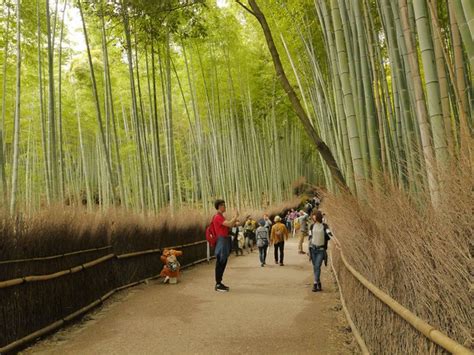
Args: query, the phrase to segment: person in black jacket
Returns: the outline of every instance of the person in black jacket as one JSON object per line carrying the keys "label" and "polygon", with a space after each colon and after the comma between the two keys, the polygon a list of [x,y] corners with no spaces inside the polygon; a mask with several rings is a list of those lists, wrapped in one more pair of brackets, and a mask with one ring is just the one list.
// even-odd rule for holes
{"label": "person in black jacket", "polygon": [[323,215],[321,211],[317,211],[311,216],[313,223],[309,239],[309,251],[311,260],[313,265],[314,279],[314,283],[312,291],[315,292],[322,291],[322,286],[320,278],[321,270],[321,266],[324,260],[327,260],[327,251],[328,243],[332,235],[327,223],[323,223]]}

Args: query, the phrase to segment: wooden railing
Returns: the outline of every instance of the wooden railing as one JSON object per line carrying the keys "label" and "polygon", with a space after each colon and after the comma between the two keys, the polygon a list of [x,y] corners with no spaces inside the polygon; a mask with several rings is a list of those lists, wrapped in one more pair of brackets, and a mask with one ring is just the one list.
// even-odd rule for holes
{"label": "wooden railing", "polygon": [[[364,287],[370,291],[371,293],[414,328],[430,340],[451,353],[462,355],[474,354],[471,350],[463,346],[417,316],[381,290],[369,281],[350,265],[345,256],[342,249],[341,244],[335,236],[333,238],[336,248],[339,252],[344,266],[360,283]],[[363,353],[368,354],[369,352],[360,334],[350,316],[344,301],[343,305],[347,317],[357,341]],[[340,285],[338,279],[336,279],[340,289]],[[336,271],[334,270],[335,275],[337,275]]]}
{"label": "wooden railing", "polygon": [[[114,260],[119,260],[160,253],[164,249],[151,249],[117,255],[112,253],[82,264],[63,270],[48,274],[27,276],[3,281],[0,282],[0,289],[4,289],[17,286],[26,283],[48,281],[83,271],[87,269],[93,268],[103,263]],[[0,354],[11,352],[33,341],[39,337],[43,336],[56,330],[101,304],[116,292],[160,277],[158,274],[153,276],[115,288],[86,306],[47,326],[0,348]],[[50,260],[68,255],[72,255],[89,251],[104,250],[110,247],[99,248],[48,257],[5,261],[2,263],[13,262],[22,262],[40,260]],[[199,241],[175,246],[165,247],[169,249],[180,249],[207,244],[206,240]],[[181,267],[183,269],[209,260],[209,256],[194,261]]]}

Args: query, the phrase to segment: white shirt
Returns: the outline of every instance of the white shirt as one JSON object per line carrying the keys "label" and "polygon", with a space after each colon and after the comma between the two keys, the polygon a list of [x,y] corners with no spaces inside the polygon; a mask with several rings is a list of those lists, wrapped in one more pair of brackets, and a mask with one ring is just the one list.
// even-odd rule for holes
{"label": "white shirt", "polygon": [[324,225],[321,223],[315,223],[312,228],[312,233],[311,244],[312,244],[317,247],[320,247],[324,246],[325,242],[325,234]]}

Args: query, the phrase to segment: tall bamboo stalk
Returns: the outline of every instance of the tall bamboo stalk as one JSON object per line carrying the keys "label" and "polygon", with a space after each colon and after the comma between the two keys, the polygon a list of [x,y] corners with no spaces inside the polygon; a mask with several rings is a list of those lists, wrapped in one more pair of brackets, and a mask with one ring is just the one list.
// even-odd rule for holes
{"label": "tall bamboo stalk", "polygon": [[10,7],[5,0],[4,0],[3,5],[7,6],[6,29],[5,33],[4,54],[3,58],[4,60],[2,72],[2,106],[0,128],[0,165],[1,193],[1,197],[6,205],[7,199],[7,180],[5,168],[6,159],[5,154],[5,141],[4,137],[5,127],[6,107],[7,85],[7,66],[9,50],[10,19]]}
{"label": "tall bamboo stalk", "polygon": [[411,36],[408,15],[407,0],[399,0],[400,15],[403,29],[405,44],[407,51],[407,55],[412,77],[414,92],[416,99],[416,113],[420,130],[424,157],[426,170],[427,172],[429,189],[432,201],[434,205],[439,205],[439,190],[436,169],[436,163],[433,149],[430,129],[430,125],[428,121],[428,113],[427,113],[417,56]]}
{"label": "tall bamboo stalk", "polygon": [[51,184],[51,193],[53,198],[56,198],[58,194],[58,178],[59,174],[58,169],[56,133],[55,96],[54,75],[54,65],[53,61],[54,57],[51,29],[49,0],[45,0],[46,10],[47,45],[48,69],[48,131],[49,135],[48,140],[48,159]]}
{"label": "tall bamboo stalk", "polygon": [[105,155],[104,159],[106,160],[106,171],[108,180],[111,188],[115,196],[115,189],[114,176],[111,164],[109,151],[106,142],[105,134],[103,126],[101,109],[98,94],[97,86],[93,64],[92,59],[89,42],[87,30],[82,7],[81,0],[78,0],[78,5],[81,17],[82,24],[86,47],[89,65],[89,69],[91,78],[92,86],[92,90],[96,111],[96,117],[99,128],[100,134],[100,138],[102,146],[103,151]]}
{"label": "tall bamboo stalk", "polygon": [[432,37],[428,20],[428,13],[425,0],[413,1],[414,12],[415,16],[424,74],[426,85],[426,90],[427,106],[431,124],[434,148],[436,157],[436,161],[439,167],[446,169],[449,158],[447,146],[446,136],[441,107],[441,99],[438,74],[436,65],[433,64],[436,62],[433,46]]}
{"label": "tall bamboo stalk", "polygon": [[15,110],[14,127],[13,150],[12,177],[10,207],[10,214],[13,214],[16,210],[17,206],[17,202],[19,166],[20,144],[20,118],[21,114],[20,110],[21,106],[21,67],[22,61],[21,54],[22,56],[21,47],[21,0],[17,0],[16,5],[16,87]]}

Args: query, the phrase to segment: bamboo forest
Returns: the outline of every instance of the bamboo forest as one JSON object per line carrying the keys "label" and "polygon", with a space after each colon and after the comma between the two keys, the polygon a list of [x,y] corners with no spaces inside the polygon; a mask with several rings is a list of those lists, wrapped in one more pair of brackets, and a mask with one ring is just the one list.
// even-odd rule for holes
{"label": "bamboo forest", "polygon": [[202,354],[217,353],[337,354],[473,354],[472,329],[472,212],[474,88],[474,0],[0,0],[0,353],[153,353]]}

